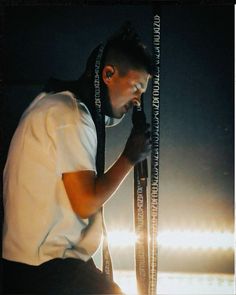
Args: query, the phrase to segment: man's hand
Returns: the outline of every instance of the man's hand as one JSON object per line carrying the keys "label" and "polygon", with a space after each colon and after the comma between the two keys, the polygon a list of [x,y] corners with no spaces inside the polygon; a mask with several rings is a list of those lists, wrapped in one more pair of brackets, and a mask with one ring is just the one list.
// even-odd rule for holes
{"label": "man's hand", "polygon": [[126,143],[125,149],[124,150],[122,154],[124,156],[134,165],[143,160],[147,157],[151,150],[151,140],[150,136],[151,134],[150,129],[150,125],[146,124],[145,128],[142,130],[137,129],[133,128],[129,137]]}
{"label": "man's hand", "polygon": [[146,124],[144,130],[138,130],[133,128],[126,144],[124,151],[114,164],[107,170],[105,174],[97,178],[94,171],[81,171],[68,173],[64,173],[62,177],[68,197],[69,197],[73,210],[82,218],[87,218],[96,212],[114,193],[127,175],[133,167],[133,165],[145,159],[148,155],[151,149],[150,136],[150,126]]}

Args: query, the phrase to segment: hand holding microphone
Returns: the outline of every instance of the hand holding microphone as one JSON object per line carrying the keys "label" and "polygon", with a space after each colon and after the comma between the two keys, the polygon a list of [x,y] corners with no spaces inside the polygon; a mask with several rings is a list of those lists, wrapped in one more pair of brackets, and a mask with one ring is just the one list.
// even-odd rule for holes
{"label": "hand holding microphone", "polygon": [[[151,138],[150,125],[146,123],[146,117],[143,108],[143,101],[141,97],[141,105],[139,106],[134,106],[132,118],[133,126],[131,133],[127,141],[123,154],[124,155],[128,158],[131,163],[136,164],[141,162],[142,164],[142,161],[147,162],[143,160],[145,160],[149,154],[151,150]],[[147,163],[143,163],[141,168],[139,169],[141,173],[141,174],[145,173],[147,178]]]}

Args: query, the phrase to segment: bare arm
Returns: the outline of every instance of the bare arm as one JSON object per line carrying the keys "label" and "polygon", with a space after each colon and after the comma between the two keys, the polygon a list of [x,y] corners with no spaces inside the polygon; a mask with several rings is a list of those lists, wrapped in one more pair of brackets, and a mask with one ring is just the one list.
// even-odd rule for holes
{"label": "bare arm", "polygon": [[97,177],[94,171],[83,171],[68,173],[63,173],[62,177],[66,191],[71,203],[73,210],[82,218],[87,218],[96,212],[114,193],[135,164],[146,158],[151,149],[149,126],[141,132],[137,132],[133,129],[127,141],[124,151],[114,164],[108,169],[104,175]]}
{"label": "bare arm", "polygon": [[83,171],[68,173],[64,173],[62,178],[65,186],[66,191],[72,205],[73,210],[82,218],[87,218],[98,210],[114,193],[132,168],[133,164],[122,154],[109,170],[103,175],[97,178],[94,171]]}

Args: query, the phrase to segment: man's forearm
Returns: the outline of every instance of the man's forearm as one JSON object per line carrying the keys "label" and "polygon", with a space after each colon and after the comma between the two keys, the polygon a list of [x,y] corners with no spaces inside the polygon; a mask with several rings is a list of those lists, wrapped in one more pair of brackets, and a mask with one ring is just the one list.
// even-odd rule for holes
{"label": "man's forearm", "polygon": [[98,199],[101,203],[99,207],[108,199],[112,196],[123,181],[133,167],[133,165],[125,156],[121,155],[115,163],[107,170],[105,174],[98,178],[97,177],[96,184],[96,199]]}
{"label": "man's forearm", "polygon": [[66,190],[68,196],[70,200],[73,210],[82,218],[87,218],[99,210],[104,203],[112,196],[122,182],[130,171],[134,165],[122,154],[113,165],[100,177],[96,177],[94,171],[83,171],[72,173],[67,173],[63,174],[63,180]]}

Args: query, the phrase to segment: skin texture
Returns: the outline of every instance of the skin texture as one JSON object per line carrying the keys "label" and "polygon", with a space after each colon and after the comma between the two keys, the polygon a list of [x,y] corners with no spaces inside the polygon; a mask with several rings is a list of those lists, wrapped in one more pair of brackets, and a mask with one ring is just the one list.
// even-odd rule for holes
{"label": "skin texture", "polygon": [[120,77],[117,67],[108,65],[103,68],[102,74],[102,78],[108,89],[108,93],[113,113],[113,117],[117,118],[121,118],[132,106],[140,104],[141,94],[145,92],[147,88],[148,82],[150,75],[144,71],[138,70],[129,70],[126,75]]}
{"label": "skin texture", "polygon": [[[74,212],[82,218],[88,218],[99,210],[104,203],[113,195],[133,167],[134,165],[125,154],[122,153],[118,159],[114,163],[102,176],[96,177],[95,171],[81,171],[68,173],[64,173],[62,176],[63,182]],[[126,75],[120,76],[117,68],[111,65],[107,65],[103,68],[102,75],[103,80],[107,87],[110,101],[112,107],[113,117],[120,118],[134,105],[139,105],[141,94],[146,91],[150,75],[144,71],[133,70],[129,70]],[[151,148],[147,149],[147,140],[143,139],[140,147],[136,148],[134,152],[147,155]],[[141,135],[139,134],[139,138],[133,137],[131,144],[140,145],[140,135],[145,138],[145,134]]]}

